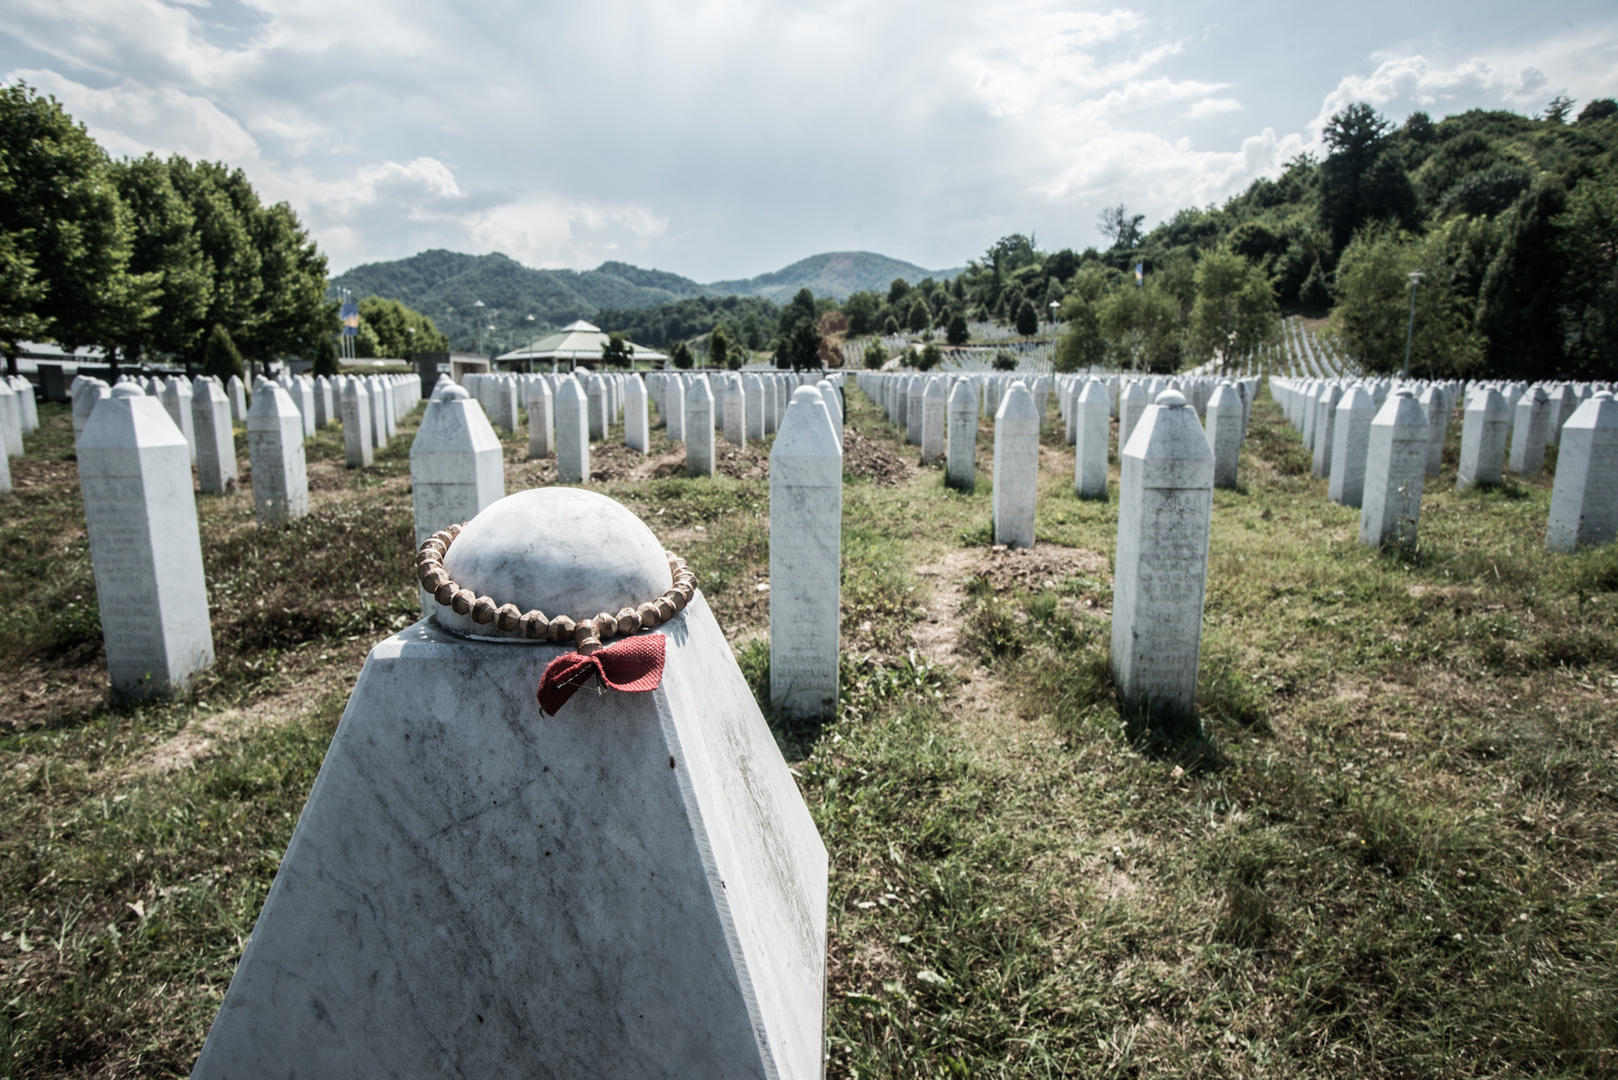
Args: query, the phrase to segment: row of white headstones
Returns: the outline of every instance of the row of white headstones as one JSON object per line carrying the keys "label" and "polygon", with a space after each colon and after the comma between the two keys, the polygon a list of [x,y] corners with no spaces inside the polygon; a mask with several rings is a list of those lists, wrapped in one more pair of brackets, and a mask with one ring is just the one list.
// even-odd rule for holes
{"label": "row of white headstones", "polygon": [[[233,490],[236,464],[230,402],[243,392],[239,383],[175,379],[148,387],[130,379],[110,388],[92,379],[73,386],[81,485],[112,687],[122,695],[143,696],[181,689],[214,660],[191,468],[195,462],[204,493]],[[784,711],[822,712],[836,700],[837,601],[840,558],[842,405],[839,380],[778,374],[739,376],[712,375],[728,410],[735,443],[781,424],[771,455],[772,502],[781,528],[772,547],[772,578],[787,583],[771,595],[775,689]],[[326,424],[341,399],[349,465],[369,465],[373,438],[384,445],[400,414],[414,407],[417,382],[408,377],[309,379],[287,376],[283,382],[259,381],[246,416],[255,503],[259,525],[272,528],[309,512],[303,441]],[[513,430],[519,422],[509,406],[518,386],[526,392],[531,452],[555,445],[560,466],[573,446],[576,471],[563,482],[587,482],[591,402],[597,403],[595,430],[604,436],[614,411],[627,410],[626,443],[643,454],[649,450],[648,398],[657,401],[689,446],[705,443],[707,466],[691,472],[713,476],[713,394],[709,376],[656,373],[650,376],[484,376],[474,389],[507,403],[503,418]],[[446,377],[435,386],[410,453],[416,542],[451,524],[466,521],[506,494],[501,443],[480,403]],[[436,602],[422,593],[423,612],[432,613]],[[784,401],[796,389],[796,411]]]}
{"label": "row of white headstones", "polygon": [[127,376],[113,386],[94,378],[77,378],[70,389],[80,485],[111,684],[118,693],[134,696],[163,694],[188,684],[214,657],[192,473],[204,495],[234,492],[238,482],[234,421],[245,421],[256,517],[262,527],[276,527],[310,512],[304,442],[342,413],[348,464],[365,466],[395,432],[398,415],[414,406],[416,380],[402,376],[308,378],[286,374],[279,381],[257,380],[249,410],[244,384],[234,375],[227,384],[210,377],[137,380]]}
{"label": "row of white headstones", "polygon": [[994,417],[994,452],[991,500],[995,543],[1030,548],[1035,542],[1040,433],[1054,392],[1067,444],[1074,447],[1074,492],[1085,498],[1106,498],[1112,417],[1119,419],[1119,528],[1114,580],[1111,665],[1120,696],[1129,708],[1190,718],[1196,686],[1214,487],[1236,487],[1240,452],[1258,379],[1166,378],[1124,375],[1044,376],[865,373],[857,378],[859,386],[920,449],[924,466],[943,457],[947,482],[968,492],[975,486],[975,448],[980,415]]}
{"label": "row of white headstones", "polygon": [[1360,541],[1367,546],[1412,545],[1417,541],[1421,499],[1426,478],[1440,473],[1444,442],[1457,406],[1464,404],[1457,488],[1499,486],[1507,471],[1526,477],[1543,473],[1546,447],[1559,446],[1545,541],[1549,550],[1565,553],[1613,541],[1618,532],[1618,402],[1607,384],[1583,383],[1534,384],[1499,382],[1397,382],[1390,380],[1271,378],[1272,392],[1313,456],[1313,476],[1328,479],[1328,498],[1342,505],[1361,509]]}

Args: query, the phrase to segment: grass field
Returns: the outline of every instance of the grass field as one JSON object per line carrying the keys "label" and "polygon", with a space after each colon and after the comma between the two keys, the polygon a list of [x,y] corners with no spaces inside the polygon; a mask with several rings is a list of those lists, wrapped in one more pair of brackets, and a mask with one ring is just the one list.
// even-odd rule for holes
{"label": "grass field", "polygon": [[[1549,481],[1456,494],[1453,432],[1442,477],[1429,481],[1416,550],[1378,555],[1356,545],[1357,513],[1329,504],[1298,441],[1266,395],[1255,408],[1238,491],[1216,493],[1199,701],[1206,737],[1170,741],[1122,721],[1105,670],[1117,496],[1080,502],[1054,419],[1043,450],[1037,548],[1001,553],[989,548],[989,427],[980,431],[979,484],[969,495],[948,490],[851,386],[842,588],[844,673],[840,719],[828,726],[776,728],[831,854],[829,1076],[1007,1076],[1474,1077],[1615,1075],[1618,1069],[1618,548],[1552,558],[1542,551]],[[48,406],[0,508],[5,563],[0,658],[15,675],[0,733],[0,1077],[187,1075],[370,644],[418,616],[410,565],[409,422],[371,470],[347,472],[333,432],[309,443],[313,514],[276,533],[256,528],[249,494],[198,498],[218,664],[184,700],[132,709],[110,708],[66,411]],[[599,489],[625,502],[689,560],[755,688],[767,698],[768,444],[723,455],[723,477],[695,482],[676,475],[679,450],[660,441],[647,461],[617,446],[598,451]],[[507,439],[507,490],[554,481],[554,466],[524,462],[525,442]]]}

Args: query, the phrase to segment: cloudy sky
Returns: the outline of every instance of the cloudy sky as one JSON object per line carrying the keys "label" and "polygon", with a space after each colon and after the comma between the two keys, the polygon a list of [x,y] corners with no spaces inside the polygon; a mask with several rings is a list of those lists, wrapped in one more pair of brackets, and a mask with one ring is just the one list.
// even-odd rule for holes
{"label": "cloudy sky", "polygon": [[1334,110],[1362,99],[1397,121],[1418,108],[1437,116],[1477,107],[1536,112],[1559,92],[1579,100],[1618,95],[1618,8],[1610,0],[1279,3],[1274,0],[1155,0],[1126,4],[1022,0],[1006,3],[893,0],[594,0],[564,4],[545,0],[6,0],[0,7],[0,70],[58,98],[114,155],[182,153],[241,166],[264,195],[291,202],[338,270],[434,247],[508,254],[533,266],[587,268],[615,258],[708,280],[755,275],[820,251],[864,248],[937,268],[961,264],[1010,231],[1034,231],[1042,248],[1095,244],[1099,209],[1121,201],[1154,223],[1181,206],[1219,201],[1311,147]]}

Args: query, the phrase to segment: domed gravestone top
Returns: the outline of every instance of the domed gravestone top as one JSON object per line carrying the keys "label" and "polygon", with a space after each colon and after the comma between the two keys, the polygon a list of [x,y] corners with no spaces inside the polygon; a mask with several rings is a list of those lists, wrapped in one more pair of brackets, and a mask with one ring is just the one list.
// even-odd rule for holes
{"label": "domed gravestone top", "polygon": [[[661,643],[665,662],[654,688],[632,692],[600,688],[594,676],[551,715],[542,714],[536,694],[553,661],[577,662],[573,641],[523,639],[474,618],[453,633],[432,616],[375,645],[366,660],[192,1076],[401,1076],[820,1077],[824,1055],[827,853],[747,683],[700,591],[653,627],[606,640],[606,649]],[[450,540],[442,565],[494,600],[581,621],[667,591],[674,576],[657,538],[626,508],[594,492],[546,488],[492,502]]]}
{"label": "domed gravestone top", "polygon": [[[674,583],[665,550],[647,526],[621,504],[596,492],[571,488],[527,489],[492,503],[463,528],[444,554],[443,565],[451,580],[479,598],[488,596],[497,608],[509,604],[522,614],[537,610],[549,621],[565,616],[576,623],[605,613],[616,617],[624,608],[635,609],[662,596]],[[473,612],[459,613],[454,606],[439,604],[433,616],[440,625],[464,636],[525,640],[522,626],[501,629],[499,619],[478,623]]]}

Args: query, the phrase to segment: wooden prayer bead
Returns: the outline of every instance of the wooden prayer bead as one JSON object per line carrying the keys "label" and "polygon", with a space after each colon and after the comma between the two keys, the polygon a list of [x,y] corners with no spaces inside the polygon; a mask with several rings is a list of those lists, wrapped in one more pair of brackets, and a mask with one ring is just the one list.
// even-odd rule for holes
{"label": "wooden prayer bead", "polygon": [[573,638],[576,628],[574,621],[566,616],[556,616],[549,622],[550,638],[555,641],[565,641]]}
{"label": "wooden prayer bead", "polygon": [[486,624],[494,620],[498,607],[491,597],[483,596],[477,598],[472,609],[472,616],[475,623]]}
{"label": "wooden prayer bead", "polygon": [[518,629],[522,614],[516,606],[508,603],[498,607],[495,613],[497,629],[508,632]]}
{"label": "wooden prayer bead", "polygon": [[468,615],[477,599],[470,589],[461,588],[454,593],[451,606],[457,614]]}
{"label": "wooden prayer bead", "polygon": [[638,632],[640,628],[640,619],[635,609],[626,606],[618,612],[616,619],[617,633],[621,635],[629,635]]}

